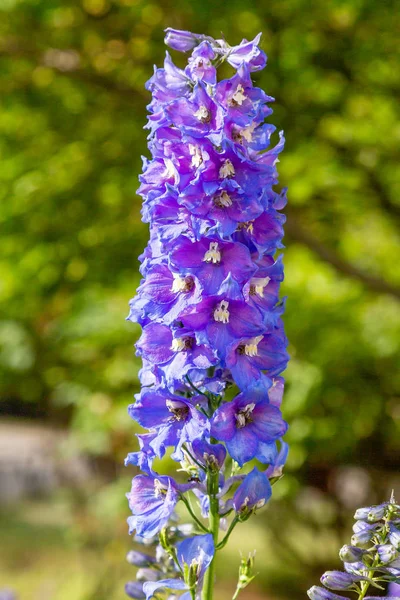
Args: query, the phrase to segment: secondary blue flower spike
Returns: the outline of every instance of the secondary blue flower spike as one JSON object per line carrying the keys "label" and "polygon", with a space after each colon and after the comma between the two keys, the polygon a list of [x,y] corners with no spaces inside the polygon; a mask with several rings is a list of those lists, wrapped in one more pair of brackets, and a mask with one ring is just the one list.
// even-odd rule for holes
{"label": "secondary blue flower spike", "polygon": [[[128,455],[125,463],[139,468],[144,474],[134,476],[128,499],[132,515],[128,520],[131,533],[151,544],[159,536],[157,569],[147,556],[131,555],[132,564],[142,564],[139,574],[143,581],[129,587],[128,594],[141,594],[148,599],[166,590],[182,590],[182,598],[210,598],[213,584],[214,552],[224,546],[218,526],[222,515],[225,521],[232,514],[232,527],[253,514],[271,498],[271,486],[281,475],[287,456],[287,445],[282,439],[288,428],[280,413],[284,386],[282,375],[289,359],[282,317],[286,300],[280,298],[280,285],[283,279],[282,245],[286,191],[277,189],[279,155],[286,139],[267,119],[271,116],[273,99],[253,84],[253,74],[265,67],[267,58],[260,46],[260,35],[236,45],[206,35],[167,28],[164,42],[172,49],[188,54],[185,68],[177,68],[168,52],[162,68],[157,68],[145,86],[152,94],[147,125],[150,158],[144,158],[138,193],[143,198],[142,219],[149,224],[149,243],[140,258],[141,281],[135,298],[131,299],[128,319],[143,328],[135,349],[143,364],[138,376],[142,388],[129,408],[129,416],[148,432],[138,434],[139,450]],[[194,521],[190,539],[182,540],[174,508],[182,501]],[[156,465],[167,453],[177,464],[179,478],[158,475]],[[254,458],[264,465],[246,475],[240,469]],[[217,69],[223,63],[232,70],[231,76],[222,80]],[[239,585],[244,586],[252,579],[252,561]],[[224,470],[235,461],[232,477]],[[187,496],[192,491],[197,503]]]}
{"label": "secondary blue flower spike", "polygon": [[[389,583],[400,583],[400,570],[397,565],[398,551],[397,527],[400,521],[400,507],[392,496],[391,500],[380,505],[358,509],[355,514],[356,522],[353,527],[352,545],[346,545],[341,548],[339,556],[344,563],[344,571],[328,571],[322,575],[321,580],[322,584],[331,590],[349,593],[354,592],[356,596],[355,600],[362,598],[372,600],[378,597],[364,595],[370,590],[370,586],[382,590]],[[310,600],[341,600],[345,598],[319,586],[314,586],[307,591]]]}

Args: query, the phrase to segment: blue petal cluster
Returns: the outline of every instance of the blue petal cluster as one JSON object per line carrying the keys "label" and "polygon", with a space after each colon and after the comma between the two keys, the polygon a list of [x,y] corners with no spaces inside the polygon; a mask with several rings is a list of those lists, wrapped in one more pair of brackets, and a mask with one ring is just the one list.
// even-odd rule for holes
{"label": "blue petal cluster", "polygon": [[392,497],[390,501],[374,506],[358,509],[355,514],[356,521],[353,527],[353,535],[351,539],[351,545],[346,545],[341,548],[339,555],[344,564],[344,571],[326,571],[321,578],[321,583],[326,587],[314,586],[308,590],[308,595],[311,600],[347,600],[344,596],[336,594],[335,591],[355,592],[358,597],[372,600],[378,597],[365,595],[370,587],[381,590],[388,584],[395,583],[400,583],[400,507]]}
{"label": "blue petal cluster", "polygon": [[[129,455],[126,462],[140,467],[145,474],[135,477],[128,497],[131,510],[130,527],[143,537],[152,537],[167,524],[181,495],[191,488],[199,499],[205,517],[210,509],[206,473],[216,467],[220,471],[219,490],[220,513],[234,510],[243,517],[263,505],[271,495],[270,478],[280,476],[287,454],[287,445],[281,440],[287,428],[280,411],[283,389],[282,373],[288,361],[287,343],[281,318],[285,306],[278,292],[283,277],[282,256],[274,256],[282,246],[284,217],[280,212],[286,203],[286,193],[273,190],[278,182],[277,161],[285,142],[281,131],[275,146],[269,144],[276,127],[265,121],[271,114],[271,98],[253,84],[251,73],[265,67],[267,57],[259,47],[260,36],[230,48],[226,41],[168,28],[165,42],[177,51],[191,52],[185,69],[177,68],[167,52],[163,68],[156,68],[146,87],[152,94],[148,119],[150,160],[144,158],[138,193],[143,197],[142,217],[150,226],[149,244],[140,258],[142,279],[135,298],[131,301],[128,319],[141,325],[143,332],[136,346],[143,363],[140,375],[142,390],[129,410],[130,416],[149,432],[139,435],[140,450]],[[154,471],[153,460],[164,456],[171,447],[173,460],[183,463],[192,480],[180,486],[170,477],[161,477]],[[265,465],[264,469],[225,479],[224,465],[228,456],[241,467],[255,458]],[[219,79],[216,71],[224,61],[234,70],[230,79]],[[234,498],[224,501],[223,494],[239,482]]]}

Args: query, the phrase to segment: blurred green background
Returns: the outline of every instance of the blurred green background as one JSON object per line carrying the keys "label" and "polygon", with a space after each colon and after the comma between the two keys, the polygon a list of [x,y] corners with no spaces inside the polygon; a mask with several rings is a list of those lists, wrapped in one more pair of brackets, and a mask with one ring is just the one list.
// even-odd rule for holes
{"label": "blurred green background", "polygon": [[123,600],[123,583],[135,574],[123,559],[132,545],[124,522],[128,512],[124,495],[133,472],[122,467],[124,455],[135,447],[134,428],[125,411],[138,387],[138,363],[132,347],[140,331],[124,321],[128,302],[139,282],[137,257],[146,243],[147,229],[140,221],[140,199],[135,193],[146,143],[144,129],[149,94],[143,89],[155,63],[161,65],[164,56],[163,29],[168,26],[224,37],[233,44],[263,31],[262,45],[269,57],[269,67],[254,80],[277,100],[272,122],[285,132],[288,146],[281,156],[280,179],[290,190],[285,254],[287,307],[286,324],[291,356],[283,414],[289,422],[291,451],[285,478],[275,487],[275,498],[261,515],[238,530],[221,566],[218,598],[231,598],[240,550],[257,549],[258,577],[243,599],[301,599],[326,567],[335,568],[338,547],[349,537],[354,506],[385,500],[392,488],[399,489],[400,303],[399,47],[400,13],[396,0],[284,0],[220,2],[216,0],[0,0],[0,530],[0,587],[12,588],[21,600]]}

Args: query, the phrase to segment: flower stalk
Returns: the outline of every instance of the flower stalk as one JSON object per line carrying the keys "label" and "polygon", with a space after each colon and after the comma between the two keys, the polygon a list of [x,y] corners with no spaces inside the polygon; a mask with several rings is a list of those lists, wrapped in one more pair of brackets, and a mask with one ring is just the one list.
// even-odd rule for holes
{"label": "flower stalk", "polygon": [[[156,69],[146,87],[152,94],[148,118],[150,160],[145,159],[138,192],[143,198],[142,219],[150,224],[149,244],[140,258],[142,279],[136,297],[131,301],[128,319],[142,325],[142,335],[135,346],[143,364],[140,374],[141,391],[129,409],[130,416],[147,432],[138,435],[139,450],[129,454],[125,462],[142,470],[133,478],[131,491],[127,495],[132,515],[128,520],[131,532],[136,532],[135,539],[154,546],[156,562],[141,570],[140,581],[127,584],[127,594],[133,598],[155,599],[165,594],[185,600],[212,600],[214,594],[216,553],[225,546],[234,527],[259,511],[271,499],[271,484],[279,479],[289,451],[282,438],[288,429],[280,410],[284,385],[282,375],[289,357],[282,319],[285,304],[278,295],[284,272],[281,257],[284,217],[280,212],[286,204],[285,190],[276,191],[278,156],[285,142],[281,131],[275,146],[269,146],[276,127],[268,123],[273,99],[253,85],[252,74],[265,67],[266,56],[259,46],[260,36],[233,46],[207,36],[168,28],[165,42],[176,51],[191,52],[185,69],[176,68],[168,52],[162,69]],[[154,468],[154,460],[163,458],[168,451],[179,467],[173,475],[160,475]],[[236,596],[252,579],[253,558],[242,564]],[[175,507],[182,501],[193,523],[178,526]],[[224,63],[232,67],[232,76],[225,80],[218,77],[218,66]],[[191,505],[194,495],[199,507]],[[227,531],[221,541],[220,530]]]}

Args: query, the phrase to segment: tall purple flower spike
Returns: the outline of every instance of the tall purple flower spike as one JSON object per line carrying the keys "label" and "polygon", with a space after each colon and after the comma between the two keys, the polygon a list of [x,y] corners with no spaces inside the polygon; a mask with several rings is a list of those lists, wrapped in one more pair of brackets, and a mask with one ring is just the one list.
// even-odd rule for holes
{"label": "tall purple flower spike", "polygon": [[[168,28],[165,41],[174,50],[191,53],[185,69],[177,68],[167,52],[163,68],[156,68],[146,87],[152,93],[148,122],[150,159],[144,158],[138,193],[143,197],[142,218],[150,227],[149,243],[140,259],[142,280],[130,307],[128,319],[142,325],[142,334],[135,348],[144,363],[139,375],[142,388],[128,414],[149,432],[139,434],[139,451],[129,454],[125,463],[140,467],[145,474],[135,476],[128,498],[132,514],[128,524],[141,540],[159,535],[162,550],[173,559],[174,569],[162,568],[142,586],[129,582],[127,594],[150,598],[160,589],[183,590],[183,597],[212,599],[214,553],[224,546],[234,526],[256,512],[271,498],[271,483],[279,479],[287,456],[287,444],[281,440],[287,429],[280,410],[284,381],[281,375],[288,362],[287,343],[281,318],[286,304],[279,297],[279,286],[283,279],[282,255],[275,256],[282,246],[284,217],[280,212],[286,203],[285,190],[277,191],[278,175],[276,166],[285,141],[281,131],[274,147],[269,145],[276,128],[265,120],[271,115],[272,98],[253,85],[252,74],[266,67],[266,56],[259,46],[260,36],[232,47],[224,40]],[[175,507],[182,500],[195,522],[195,536],[183,542],[176,538]],[[181,482],[157,474],[152,461],[168,452],[180,464]],[[219,541],[219,521],[235,513],[225,538]],[[218,66],[225,61],[233,68],[230,79],[218,79]],[[265,466],[255,467],[246,477],[240,468],[255,458]],[[250,562],[241,569],[240,586],[251,580]],[[202,517],[197,515],[187,497],[192,492],[199,502]],[[232,465],[232,474],[227,473],[227,465]],[[189,478],[182,482],[185,471]]]}

